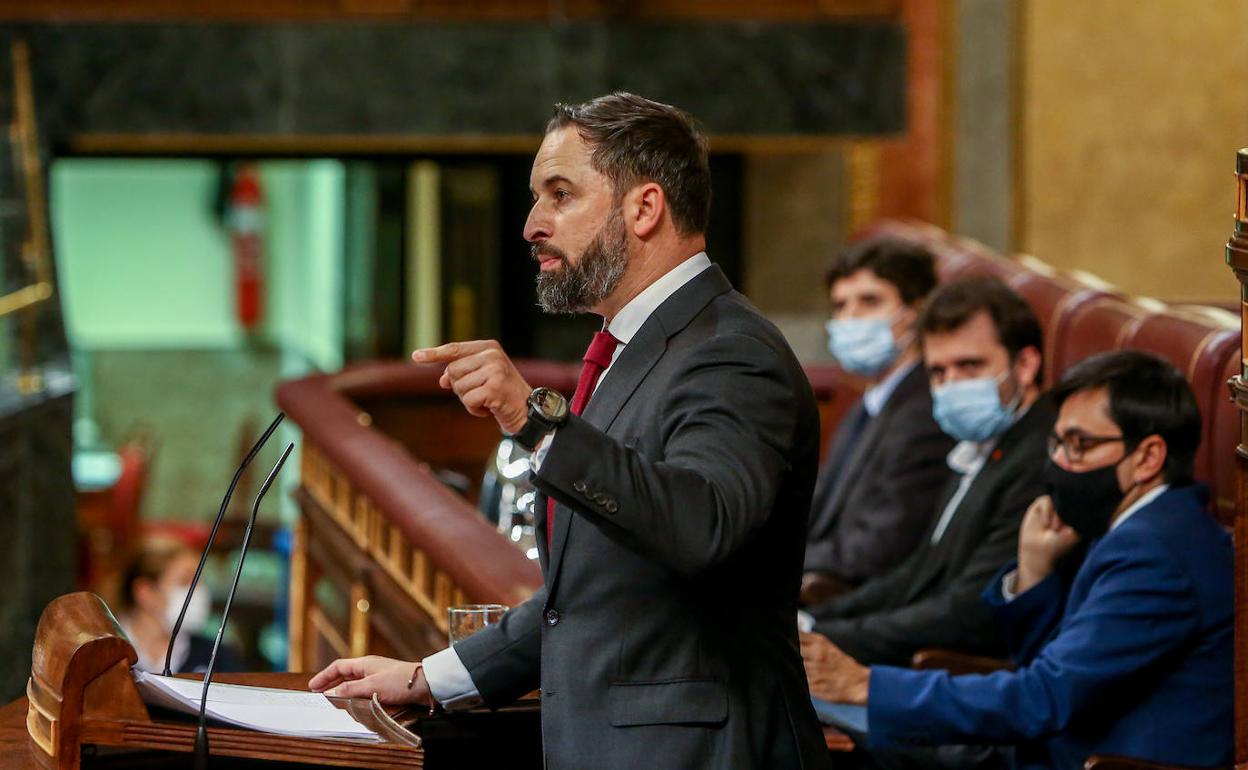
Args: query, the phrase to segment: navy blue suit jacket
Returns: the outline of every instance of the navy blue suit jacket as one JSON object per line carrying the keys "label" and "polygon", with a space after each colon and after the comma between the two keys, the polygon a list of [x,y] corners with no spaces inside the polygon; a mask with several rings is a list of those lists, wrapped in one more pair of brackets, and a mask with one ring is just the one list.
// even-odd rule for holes
{"label": "navy blue suit jacket", "polygon": [[1233,555],[1230,537],[1204,510],[1198,487],[1169,489],[1099,540],[1093,541],[1067,592],[1056,574],[1007,603],[1001,592],[1001,573],[984,594],[1020,670],[953,677],[944,672],[873,667],[868,706],[870,745],[969,743],[1015,744],[1015,765],[1028,768],[1079,768],[1090,754],[1118,754],[1154,761],[1201,765],[1231,764],[1233,740]]}

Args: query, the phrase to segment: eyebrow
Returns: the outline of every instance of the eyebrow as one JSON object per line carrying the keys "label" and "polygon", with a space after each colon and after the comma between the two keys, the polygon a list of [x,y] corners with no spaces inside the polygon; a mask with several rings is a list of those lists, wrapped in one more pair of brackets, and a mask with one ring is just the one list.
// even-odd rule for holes
{"label": "eyebrow", "polygon": [[[557,174],[546,177],[541,184],[542,188],[547,188],[559,182],[562,182],[569,185],[573,184],[572,180],[560,174]],[[536,190],[530,185],[530,192],[536,197]]]}

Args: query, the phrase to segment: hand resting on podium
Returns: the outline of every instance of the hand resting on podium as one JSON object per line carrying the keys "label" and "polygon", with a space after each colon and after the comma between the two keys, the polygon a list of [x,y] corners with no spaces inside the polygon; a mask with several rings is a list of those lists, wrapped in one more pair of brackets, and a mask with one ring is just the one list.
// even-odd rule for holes
{"label": "hand resting on podium", "polygon": [[393,705],[417,703],[432,706],[432,698],[420,663],[406,661],[371,655],[362,657],[336,660],[312,678],[307,685],[314,692],[322,692],[331,697],[351,697],[370,698],[374,693],[384,705]]}

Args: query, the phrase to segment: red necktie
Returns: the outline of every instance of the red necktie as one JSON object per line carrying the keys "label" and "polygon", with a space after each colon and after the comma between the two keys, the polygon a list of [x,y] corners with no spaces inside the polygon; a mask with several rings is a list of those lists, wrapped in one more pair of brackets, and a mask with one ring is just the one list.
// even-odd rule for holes
{"label": "red necktie", "polygon": [[[596,332],[583,358],[584,363],[578,378],[576,389],[570,407],[571,412],[579,416],[583,411],[593,392],[596,384],[603,371],[608,368],[619,341],[608,332]],[[555,500],[548,497],[547,516],[547,534],[549,547],[553,535]]]}

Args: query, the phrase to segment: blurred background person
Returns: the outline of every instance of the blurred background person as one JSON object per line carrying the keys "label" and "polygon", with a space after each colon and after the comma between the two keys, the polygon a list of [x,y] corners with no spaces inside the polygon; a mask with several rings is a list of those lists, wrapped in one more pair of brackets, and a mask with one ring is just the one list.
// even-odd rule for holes
{"label": "blurred background person", "polygon": [[812,504],[804,567],[802,602],[815,605],[853,588],[904,560],[917,546],[934,513],[937,496],[952,472],[945,459],[955,442],[935,423],[926,373],[921,363],[915,326],[923,302],[937,284],[933,256],[924,246],[887,237],[866,239],[839,254],[829,266],[825,280],[833,314],[827,325],[830,350],[842,369],[868,380],[865,394],[840,423],[829,443]]}
{"label": "blurred background person", "polygon": [[[171,634],[189,589],[198,561],[198,554],[179,539],[161,536],[142,539],[124,575],[117,619],[134,646],[139,658],[137,667],[148,672],[162,673]],[[201,581],[190,602],[170,660],[170,669],[174,673],[207,671],[215,637],[206,626],[212,609],[209,588]],[[241,670],[241,664],[238,656],[224,640],[214,669],[220,672]]]}

